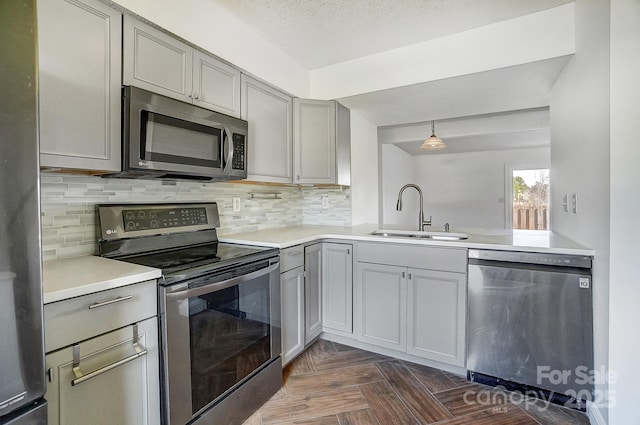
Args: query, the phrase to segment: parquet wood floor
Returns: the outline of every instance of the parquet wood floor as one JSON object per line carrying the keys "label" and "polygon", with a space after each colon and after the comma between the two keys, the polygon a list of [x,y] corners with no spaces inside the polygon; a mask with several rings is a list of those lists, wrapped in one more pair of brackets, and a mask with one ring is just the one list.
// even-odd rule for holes
{"label": "parquet wood floor", "polygon": [[578,412],[535,400],[524,400],[519,396],[474,383],[469,382],[463,377],[436,369],[399,360],[323,340],[319,340],[284,369],[284,386],[265,405],[246,421],[244,425],[424,425],[428,424],[449,425],[589,425],[588,417]]}

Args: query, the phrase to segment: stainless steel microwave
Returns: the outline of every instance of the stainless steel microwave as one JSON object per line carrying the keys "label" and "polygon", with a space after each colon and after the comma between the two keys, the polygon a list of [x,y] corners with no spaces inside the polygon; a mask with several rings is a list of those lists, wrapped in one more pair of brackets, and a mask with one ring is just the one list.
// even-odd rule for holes
{"label": "stainless steel microwave", "polygon": [[124,86],[123,91],[123,148],[122,171],[117,177],[145,178],[194,179],[216,181],[245,179],[247,175],[247,142],[248,122],[131,86]]}

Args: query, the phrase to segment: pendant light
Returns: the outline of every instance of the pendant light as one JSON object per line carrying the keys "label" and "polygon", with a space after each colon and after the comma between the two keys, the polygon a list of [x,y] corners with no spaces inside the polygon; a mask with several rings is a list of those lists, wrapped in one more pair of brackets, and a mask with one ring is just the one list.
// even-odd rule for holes
{"label": "pendant light", "polygon": [[432,121],[432,135],[421,144],[420,148],[427,150],[438,150],[446,148],[448,146],[440,138],[435,135],[435,121]]}

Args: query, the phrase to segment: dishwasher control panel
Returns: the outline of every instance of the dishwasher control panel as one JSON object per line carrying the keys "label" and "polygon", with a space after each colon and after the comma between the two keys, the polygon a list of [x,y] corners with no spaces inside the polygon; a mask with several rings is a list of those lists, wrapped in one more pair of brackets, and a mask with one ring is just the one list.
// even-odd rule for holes
{"label": "dishwasher control panel", "polygon": [[592,257],[588,256],[543,253],[512,251],[486,250],[471,249],[468,252],[468,258],[475,260],[495,261],[506,262],[568,267],[587,268],[592,268]]}

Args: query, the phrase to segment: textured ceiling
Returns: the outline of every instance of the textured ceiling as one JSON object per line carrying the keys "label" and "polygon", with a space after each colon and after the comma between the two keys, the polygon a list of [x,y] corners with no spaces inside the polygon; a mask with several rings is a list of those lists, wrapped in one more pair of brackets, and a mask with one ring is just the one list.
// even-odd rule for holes
{"label": "textured ceiling", "polygon": [[436,38],[536,12],[571,2],[573,0],[210,0],[222,5],[244,22],[250,25],[260,34],[282,49],[309,69],[313,69],[411,44]]}

